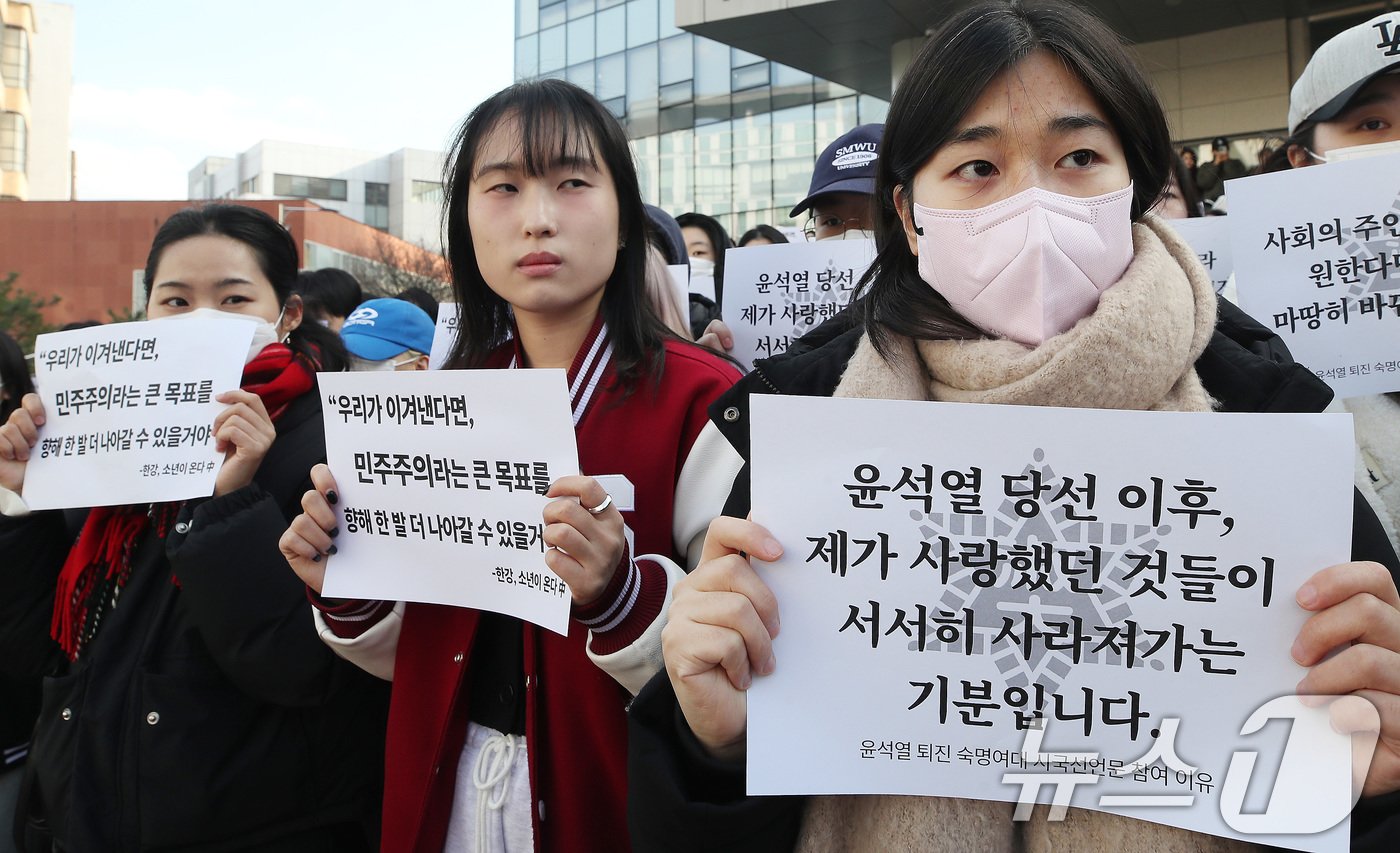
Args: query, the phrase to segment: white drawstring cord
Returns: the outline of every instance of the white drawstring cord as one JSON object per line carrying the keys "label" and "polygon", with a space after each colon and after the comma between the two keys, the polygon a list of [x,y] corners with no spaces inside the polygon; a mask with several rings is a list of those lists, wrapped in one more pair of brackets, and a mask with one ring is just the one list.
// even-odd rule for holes
{"label": "white drawstring cord", "polygon": [[489,811],[500,811],[509,793],[509,781],[517,748],[523,745],[524,737],[492,732],[482,745],[473,770],[473,782],[478,792],[476,831],[476,853],[490,853],[490,836],[486,823]]}

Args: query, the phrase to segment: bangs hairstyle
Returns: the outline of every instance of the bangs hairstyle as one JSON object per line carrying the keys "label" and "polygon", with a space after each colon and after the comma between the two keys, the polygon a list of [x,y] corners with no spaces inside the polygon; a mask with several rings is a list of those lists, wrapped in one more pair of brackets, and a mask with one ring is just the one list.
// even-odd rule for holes
{"label": "bangs hairstyle", "polygon": [[511,325],[510,305],[487,285],[478,265],[468,217],[468,200],[480,150],[491,133],[515,131],[515,153],[528,177],[540,177],[561,163],[582,162],[609,173],[617,196],[621,248],[616,251],[616,263],[606,283],[600,310],[609,330],[618,377],[629,393],[647,372],[658,379],[664,363],[663,341],[670,335],[652,309],[646,295],[647,238],[645,214],[631,152],[621,126],[600,102],[577,86],[554,78],[513,84],[478,105],[464,121],[449,152],[444,175],[443,235],[457,303],[459,335],[446,361],[449,368],[476,368],[509,337]]}
{"label": "bangs hairstyle", "polygon": [[[891,103],[879,153],[876,195],[880,205],[876,229],[878,254],[857,288],[862,320],[877,350],[888,356],[890,333],[921,339],[975,339],[987,335],[960,315],[918,275],[917,258],[910,251],[892,194],[896,186],[912,187],[916,173],[952,138],[964,116],[993,80],[1035,51],[1044,50],[1061,61],[1089,90],[1120,140],[1134,188],[1132,219],[1136,222],[1163,195],[1175,156],[1163,111],[1151,84],[1117,34],[1095,16],[1067,2],[981,2],[955,15],[923,46],[900,81]],[[912,203],[907,192],[900,203]]]}

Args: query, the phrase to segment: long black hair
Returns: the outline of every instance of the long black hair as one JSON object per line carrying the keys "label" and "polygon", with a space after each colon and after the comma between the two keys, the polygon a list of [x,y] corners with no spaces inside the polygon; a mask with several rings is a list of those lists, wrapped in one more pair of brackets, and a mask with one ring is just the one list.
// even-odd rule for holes
{"label": "long black hair", "polygon": [[466,206],[478,154],[489,135],[506,121],[518,124],[522,168],[532,177],[544,174],[556,161],[576,159],[609,171],[617,196],[620,242],[613,271],[607,280],[600,308],[613,345],[613,361],[620,382],[630,392],[646,373],[659,378],[664,358],[663,341],[671,336],[652,309],[646,295],[647,221],[631,152],[621,126],[600,102],[577,86],[554,78],[521,82],[505,88],[477,106],[461,125],[449,152],[444,173],[443,225],[445,252],[450,267],[458,309],[458,335],[446,362],[450,368],[479,368],[511,332],[510,305],[490,288],[479,269]]}
{"label": "long black hair", "polygon": [[726,250],[735,246],[727,232],[719,222],[712,217],[694,212],[687,212],[676,218],[677,223],[682,227],[696,227],[705,232],[714,250],[714,265],[715,303],[722,311],[723,305],[723,284]]}
{"label": "long black hair", "polygon": [[[296,244],[290,233],[272,217],[258,209],[241,205],[211,204],[179,211],[166,220],[157,231],[147,258],[143,279],[146,297],[149,302],[157,267],[165,249],[176,242],[201,235],[216,235],[228,237],[248,246],[256,258],[261,270],[273,287],[279,306],[285,306],[294,289],[297,278],[299,259]],[[293,352],[306,358],[319,370],[337,372],[348,368],[348,356],[339,336],[304,316],[302,323],[290,333],[287,343]]]}
{"label": "long black hair", "polygon": [[302,299],[305,316],[310,320],[325,320],[330,317],[347,318],[364,299],[361,283],[350,272],[332,267],[315,270],[304,270],[298,274],[294,290]]}
{"label": "long black hair", "polygon": [[[876,229],[878,255],[857,289],[862,320],[877,349],[886,355],[891,333],[921,339],[975,339],[987,334],[961,316],[919,276],[916,257],[910,252],[894,197],[895,187],[912,187],[915,175],[955,133],[961,119],[995,78],[1037,50],[1047,51],[1065,64],[1094,96],[1122,144],[1134,189],[1132,217],[1135,222],[1161,198],[1175,158],[1165,117],[1151,84],[1117,34],[1095,16],[1067,2],[996,0],[978,3],[953,16],[919,51],[895,90],[880,147],[876,191],[879,207]],[[907,192],[901,203],[911,203]]]}
{"label": "long black hair", "polygon": [[4,332],[0,330],[0,383],[5,393],[0,400],[0,424],[5,423],[13,411],[20,407],[23,396],[35,390],[29,372],[24,353],[18,342]]}

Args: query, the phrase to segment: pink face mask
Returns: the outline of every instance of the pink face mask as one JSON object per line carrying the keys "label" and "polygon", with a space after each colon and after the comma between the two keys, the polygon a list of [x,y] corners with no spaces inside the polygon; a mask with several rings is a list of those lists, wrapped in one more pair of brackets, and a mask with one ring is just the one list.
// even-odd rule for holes
{"label": "pink face mask", "polygon": [[921,277],[950,303],[965,319],[987,331],[1032,347],[1063,332],[1095,310],[1101,293],[1120,279],[1133,257],[1131,221],[1132,183],[1124,189],[1093,198],[1076,198],[1033,187],[995,204],[972,210],[944,210],[912,205],[918,248],[918,269]]}

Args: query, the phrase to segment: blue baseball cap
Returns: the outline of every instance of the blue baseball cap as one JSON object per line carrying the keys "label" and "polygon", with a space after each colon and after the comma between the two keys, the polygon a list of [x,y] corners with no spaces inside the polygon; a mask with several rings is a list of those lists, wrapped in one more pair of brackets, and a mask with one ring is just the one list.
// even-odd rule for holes
{"label": "blue baseball cap", "polygon": [[362,303],[347,317],[340,332],[343,342],[351,354],[365,360],[381,361],[411,350],[425,354],[431,351],[436,323],[419,307],[406,301],[392,298],[376,298]]}
{"label": "blue baseball cap", "polygon": [[884,129],[884,124],[866,124],[854,128],[828,145],[817,159],[807,196],[789,212],[790,217],[795,218],[811,207],[816,197],[835,192],[849,192],[871,195],[875,193],[878,158],[878,148]]}

